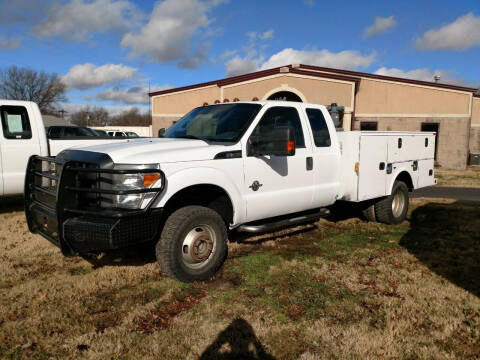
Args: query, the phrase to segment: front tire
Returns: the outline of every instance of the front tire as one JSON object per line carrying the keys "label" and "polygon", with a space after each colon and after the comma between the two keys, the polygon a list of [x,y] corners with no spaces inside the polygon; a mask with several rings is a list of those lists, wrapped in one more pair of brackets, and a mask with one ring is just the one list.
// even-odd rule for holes
{"label": "front tire", "polygon": [[377,221],[388,224],[399,224],[405,220],[409,205],[409,196],[408,189],[405,183],[400,181],[395,181],[392,190],[391,195],[379,201],[375,205],[375,216]]}
{"label": "front tire", "polygon": [[213,276],[218,269],[222,266],[227,256],[227,232],[225,224],[221,216],[211,209],[200,206],[187,206],[177,210],[170,215],[166,221],[160,238],[156,246],[156,256],[162,270],[166,275],[183,282],[188,282],[206,280]]}

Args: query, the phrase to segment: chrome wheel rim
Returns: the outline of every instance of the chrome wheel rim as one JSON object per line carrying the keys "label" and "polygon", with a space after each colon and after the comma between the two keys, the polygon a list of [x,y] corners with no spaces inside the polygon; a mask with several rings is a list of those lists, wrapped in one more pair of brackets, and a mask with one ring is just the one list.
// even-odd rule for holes
{"label": "chrome wheel rim", "polygon": [[206,224],[201,224],[192,228],[186,235],[182,243],[182,261],[186,267],[197,270],[200,268],[205,267],[212,259],[216,249],[216,237],[215,232],[211,226]]}
{"label": "chrome wheel rim", "polygon": [[405,197],[404,197],[402,192],[400,191],[396,191],[393,198],[392,205],[392,211],[393,215],[397,218],[401,216],[403,212],[405,205]]}

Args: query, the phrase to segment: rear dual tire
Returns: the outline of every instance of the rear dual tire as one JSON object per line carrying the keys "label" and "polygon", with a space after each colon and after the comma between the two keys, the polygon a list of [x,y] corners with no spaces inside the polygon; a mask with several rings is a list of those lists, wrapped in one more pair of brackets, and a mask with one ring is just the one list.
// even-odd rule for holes
{"label": "rear dual tire", "polygon": [[374,208],[376,221],[388,224],[398,224],[404,221],[408,212],[409,202],[409,194],[408,189],[405,183],[400,181],[395,181],[391,194],[375,203]]}

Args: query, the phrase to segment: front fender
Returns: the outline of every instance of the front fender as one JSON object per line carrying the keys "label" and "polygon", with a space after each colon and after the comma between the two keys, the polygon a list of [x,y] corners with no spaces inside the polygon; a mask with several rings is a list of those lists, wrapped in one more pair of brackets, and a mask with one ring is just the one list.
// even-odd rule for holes
{"label": "front fender", "polygon": [[179,170],[172,173],[166,174],[166,180],[165,188],[162,194],[152,207],[163,207],[174,194],[190,186],[206,184],[207,185],[215,185],[223,189],[229,197],[233,208],[233,225],[241,223],[245,217],[245,208],[240,191],[238,187],[230,176],[224,172],[215,168],[203,166],[201,167],[196,166],[191,168]]}

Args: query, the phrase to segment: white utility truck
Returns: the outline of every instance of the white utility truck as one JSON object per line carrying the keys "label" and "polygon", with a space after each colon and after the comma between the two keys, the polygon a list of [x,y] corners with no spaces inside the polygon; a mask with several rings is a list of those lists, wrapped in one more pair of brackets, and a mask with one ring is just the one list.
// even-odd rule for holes
{"label": "white utility truck", "polygon": [[397,224],[405,219],[409,201],[409,191],[434,184],[434,133],[337,131],[325,106],[281,101],[259,101],[226,103],[195,108],[166,131],[163,138],[138,140],[133,142],[112,143],[80,149],[67,149],[55,157],[31,156],[28,166],[25,185],[26,214],[30,231],[40,234],[62,249],[65,255],[94,253],[150,241],[156,241],[156,255],[162,269],[167,275],[182,281],[202,280],[211,277],[222,265],[227,255],[227,230],[233,230],[258,233],[286,226],[315,221],[329,213],[327,207],[339,200],[362,205],[366,218],[390,224]]}
{"label": "white utility truck", "polygon": [[95,137],[91,136],[79,137],[63,137],[59,139],[47,138],[45,129],[41,114],[37,105],[32,102],[24,101],[0,100],[0,115],[2,125],[0,131],[0,196],[22,195],[24,188],[25,171],[28,160],[31,155],[54,156],[63,150],[70,147],[89,144],[90,145],[112,142],[112,137]]}

